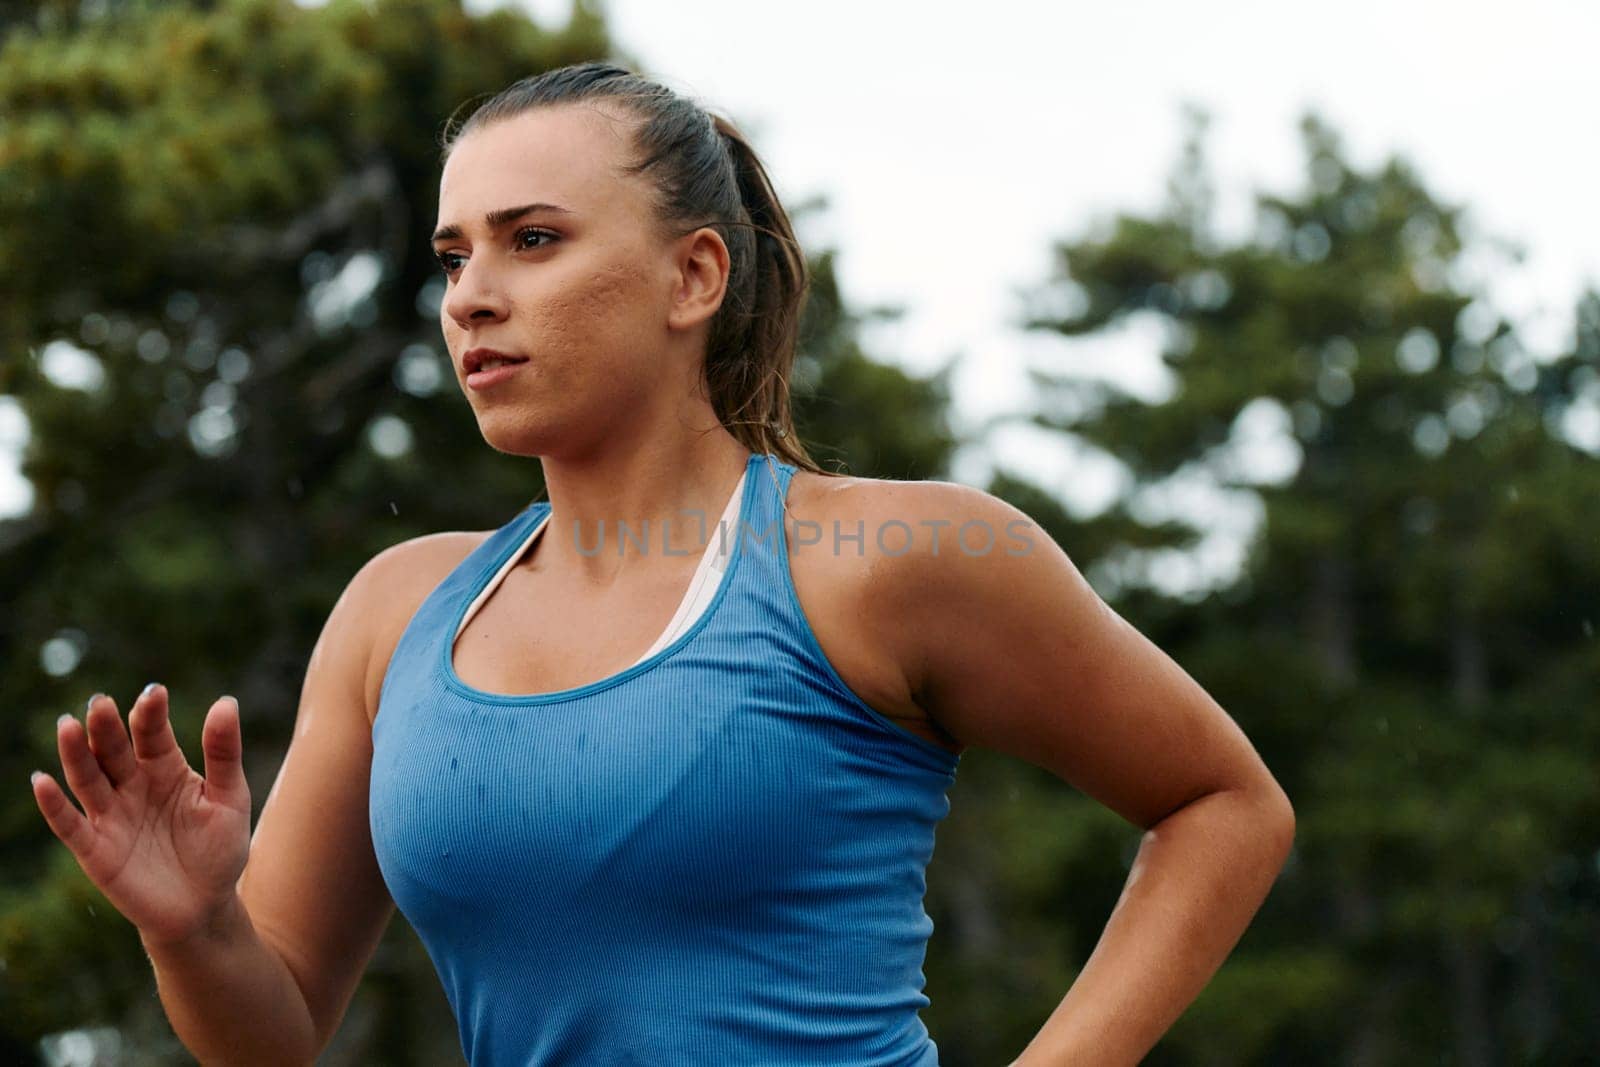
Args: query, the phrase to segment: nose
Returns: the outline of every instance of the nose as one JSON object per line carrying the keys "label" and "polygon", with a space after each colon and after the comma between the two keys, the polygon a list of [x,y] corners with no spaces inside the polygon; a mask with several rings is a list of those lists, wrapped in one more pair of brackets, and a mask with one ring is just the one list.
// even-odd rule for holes
{"label": "nose", "polygon": [[508,303],[487,262],[480,258],[469,259],[457,274],[454,284],[450,286],[441,302],[441,312],[463,329],[503,319],[507,312]]}

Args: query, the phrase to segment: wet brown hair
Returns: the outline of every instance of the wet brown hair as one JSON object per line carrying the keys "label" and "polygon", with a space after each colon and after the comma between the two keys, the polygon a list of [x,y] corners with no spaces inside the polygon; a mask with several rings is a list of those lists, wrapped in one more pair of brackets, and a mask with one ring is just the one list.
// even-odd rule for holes
{"label": "wet brown hair", "polygon": [[706,226],[720,234],[730,253],[730,271],[723,302],[711,322],[702,376],[720,424],[752,452],[774,454],[783,461],[812,472],[826,474],[808,454],[793,425],[788,383],[796,355],[800,319],[811,277],[787,215],[754,148],[731,121],[647,78],[608,62],[587,62],[554,69],[518,80],[475,108],[460,126],[452,116],[440,137],[441,161],[447,159],[456,142],[471,131],[534,109],[583,102],[608,101],[634,120],[631,140],[637,156],[622,168],[627,175],[649,175],[658,224],[668,239]]}

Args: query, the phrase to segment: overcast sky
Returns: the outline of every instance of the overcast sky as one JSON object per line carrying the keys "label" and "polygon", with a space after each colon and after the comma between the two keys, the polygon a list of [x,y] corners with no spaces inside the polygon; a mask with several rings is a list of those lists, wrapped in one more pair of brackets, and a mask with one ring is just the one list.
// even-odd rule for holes
{"label": "overcast sky", "polygon": [[[1027,403],[1023,366],[1031,360],[1103,370],[1160,393],[1155,333],[1133,329],[1118,341],[1091,345],[1020,333],[1013,290],[1046,277],[1051,241],[1079,233],[1096,215],[1157,207],[1181,139],[1181,101],[1196,100],[1214,114],[1210,145],[1225,228],[1238,233],[1247,222],[1252,189],[1288,189],[1303,177],[1297,117],[1314,106],[1338,128],[1358,165],[1405,154],[1439,196],[1467,205],[1479,231],[1523,242],[1530,254],[1521,269],[1500,263],[1486,280],[1501,306],[1524,324],[1533,348],[1554,351],[1567,337],[1573,303],[1585,276],[1600,285],[1600,139],[1595,136],[1600,88],[1600,5],[1561,0],[1521,4],[1349,2],[1316,6],[1233,0],[1204,3],[1050,3],[1022,0],[956,5],[815,0],[779,18],[772,7],[722,0],[677,3],[611,0],[617,39],[649,72],[751,126],[782,194],[794,200],[825,192],[833,207],[806,235],[838,248],[843,291],[854,302],[905,304],[906,320],[870,336],[872,353],[924,369],[960,352],[958,411],[969,418]],[[1104,476],[1067,452],[1018,436],[995,449],[1009,462],[1051,470],[1062,493],[1089,502],[1107,488]],[[530,0],[522,5],[542,17],[562,18],[571,6],[561,0]],[[983,452],[968,456],[957,474],[976,481],[988,468]]]}
{"label": "overcast sky", "polygon": [[[1077,234],[1098,214],[1155,208],[1180,140],[1180,102],[1193,99],[1213,112],[1211,152],[1226,227],[1242,227],[1253,188],[1286,189],[1302,177],[1296,118],[1313,105],[1342,132],[1353,160],[1365,166],[1395,152],[1408,156],[1436,194],[1468,206],[1478,231],[1523,243],[1528,259],[1485,276],[1499,306],[1521,321],[1535,351],[1556,351],[1569,335],[1572,305],[1584,279],[1600,285],[1600,139],[1595,136],[1600,88],[1600,5],[1582,0],[1529,0],[1519,3],[1351,1],[1317,6],[1249,0],[1096,4],[1006,0],[969,4],[819,0],[785,6],[737,0],[609,0],[615,38],[646,73],[730,116],[752,135],[783,198],[791,204],[825,193],[832,205],[802,225],[801,240],[836,248],[844,295],[854,304],[901,303],[907,317],[866,337],[869,352],[922,371],[959,354],[957,413],[963,423],[1027,402],[1022,369],[1029,361],[1098,369],[1159,395],[1154,335],[1136,327],[1109,341],[1075,345],[1015,330],[1015,290],[1044,278],[1051,241]],[[964,455],[955,476],[980,483],[995,458],[1040,476],[1079,507],[1093,507],[1115,485],[1109,470],[1054,443],[1019,433]],[[0,514],[23,505],[28,493],[0,460]],[[564,22],[571,0],[522,0],[540,21]],[[0,397],[0,454],[27,431]]]}

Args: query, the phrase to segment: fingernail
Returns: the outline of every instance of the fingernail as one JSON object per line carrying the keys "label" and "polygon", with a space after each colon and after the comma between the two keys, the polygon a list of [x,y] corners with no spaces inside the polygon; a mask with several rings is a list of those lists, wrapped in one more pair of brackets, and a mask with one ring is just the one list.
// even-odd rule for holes
{"label": "fingernail", "polygon": [[140,696],[141,698],[147,695],[155,688],[158,683],[152,682],[146,685],[141,691]]}
{"label": "fingernail", "polygon": [[30,785],[36,785],[39,779],[45,777],[44,772],[40,770],[33,770],[30,775]]}
{"label": "fingernail", "polygon": [[97,700],[106,694],[100,693],[96,693],[90,697],[86,703],[85,708],[86,712],[90,709]]}
{"label": "fingernail", "polygon": [[73,720],[74,717],[69,713],[64,713],[58,717],[56,724],[58,728],[65,723]]}

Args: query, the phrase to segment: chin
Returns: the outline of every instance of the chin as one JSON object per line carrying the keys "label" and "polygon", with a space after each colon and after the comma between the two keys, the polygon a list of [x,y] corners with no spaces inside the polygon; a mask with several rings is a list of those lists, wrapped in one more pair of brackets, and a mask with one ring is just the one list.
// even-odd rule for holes
{"label": "chin", "polygon": [[526,410],[518,411],[503,409],[480,414],[478,421],[479,430],[486,443],[500,453],[529,458],[541,458],[585,455],[603,446],[606,438],[614,432],[608,425],[567,415],[566,419],[534,414]]}
{"label": "chin", "polygon": [[552,406],[546,398],[528,403],[517,403],[505,397],[474,409],[480,434],[489,446],[504,454],[526,457],[581,457],[604,451],[607,441],[629,427],[620,426],[607,408],[589,404],[564,404]]}
{"label": "chin", "polygon": [[549,452],[548,446],[538,440],[524,435],[484,434],[485,442],[497,452],[507,455],[529,458],[536,458]]}
{"label": "chin", "polygon": [[504,454],[528,457],[538,456],[546,452],[551,444],[550,427],[510,412],[502,410],[479,414],[478,425],[481,434],[486,443],[495,450]]}

